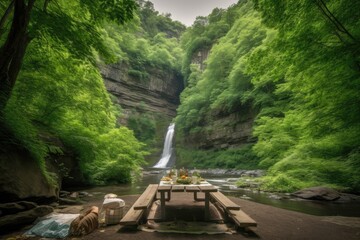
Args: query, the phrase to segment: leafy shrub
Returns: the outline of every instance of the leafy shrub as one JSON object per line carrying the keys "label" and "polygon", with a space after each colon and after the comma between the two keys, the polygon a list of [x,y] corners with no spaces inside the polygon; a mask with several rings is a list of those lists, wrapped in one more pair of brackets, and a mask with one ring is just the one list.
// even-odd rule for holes
{"label": "leafy shrub", "polygon": [[176,148],[177,158],[177,164],[181,166],[189,167],[204,168],[221,168],[250,169],[254,169],[258,168],[258,159],[252,151],[251,149],[252,145],[250,144],[244,146],[240,148],[234,148],[223,150],[202,150],[194,149]]}

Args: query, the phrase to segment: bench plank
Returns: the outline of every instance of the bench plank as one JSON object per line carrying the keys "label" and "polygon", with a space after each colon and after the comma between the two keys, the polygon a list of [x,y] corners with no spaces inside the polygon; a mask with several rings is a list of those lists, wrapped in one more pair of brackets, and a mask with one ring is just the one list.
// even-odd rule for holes
{"label": "bench plank", "polygon": [[146,210],[136,210],[132,207],[131,207],[124,217],[120,220],[120,224],[122,225],[126,225],[128,226],[133,225],[137,225],[140,220],[142,216],[145,211]]}
{"label": "bench plank", "polygon": [[137,200],[134,204],[133,207],[135,210],[145,209],[149,208],[153,201],[156,195],[157,189],[158,189],[158,185],[156,184],[150,184],[143,193]]}
{"label": "bench plank", "polygon": [[122,225],[137,225],[138,223],[141,219],[144,213],[147,212],[147,208],[151,205],[156,195],[157,190],[158,186],[157,184],[150,184],[146,189],[144,192],[137,200],[120,221],[121,226]]}
{"label": "bench plank", "polygon": [[212,192],[214,193],[210,193],[211,197],[217,202],[221,204],[226,210],[240,210],[240,206],[231,201],[230,199],[220,192]]}
{"label": "bench plank", "polygon": [[216,192],[219,190],[213,186],[199,186],[199,189],[203,192]]}
{"label": "bench plank", "polygon": [[229,215],[239,227],[245,227],[243,228],[250,227],[256,227],[257,225],[257,223],[243,211],[241,210],[229,210]]}

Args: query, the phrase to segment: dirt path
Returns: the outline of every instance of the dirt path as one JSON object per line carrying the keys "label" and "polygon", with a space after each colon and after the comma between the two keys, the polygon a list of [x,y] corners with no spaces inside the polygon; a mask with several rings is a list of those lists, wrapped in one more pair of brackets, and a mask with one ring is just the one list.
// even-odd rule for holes
{"label": "dirt path", "polygon": [[[152,233],[140,231],[119,231],[120,225],[109,226],[102,228],[80,239],[129,240],[151,240],[160,239],[164,240],[171,239],[181,239],[206,240],[213,239],[220,240],[224,239],[228,240],[251,239],[258,239],[275,240],[279,239],[290,240],[297,239],[301,240],[312,239],[320,240],[324,239],[329,240],[343,240],[360,239],[360,218],[338,217],[326,217],[314,216],[282,209],[245,200],[236,198],[230,198],[236,203],[240,205],[247,214],[257,221],[258,227],[252,232],[240,232],[230,235],[226,234],[208,235],[196,235],[172,233]],[[139,195],[130,195],[126,196],[119,196],[126,201],[125,212],[134,203]],[[92,201],[85,205],[85,207],[93,205],[101,206],[101,202],[97,201]],[[11,236],[15,236],[22,233],[18,232],[5,236],[0,239],[6,239]],[[359,211],[359,209],[354,209],[354,211]]]}

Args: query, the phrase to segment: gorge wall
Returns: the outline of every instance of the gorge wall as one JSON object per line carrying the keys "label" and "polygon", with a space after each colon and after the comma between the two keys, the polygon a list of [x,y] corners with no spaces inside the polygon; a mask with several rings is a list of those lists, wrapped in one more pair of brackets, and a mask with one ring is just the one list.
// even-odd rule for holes
{"label": "gorge wall", "polygon": [[[125,125],[134,130],[136,137],[140,140],[145,142],[148,146],[149,155],[146,160],[151,165],[158,161],[163,147],[164,140],[168,126],[172,122],[176,115],[176,110],[180,102],[179,97],[184,87],[182,75],[175,71],[170,69],[164,69],[152,67],[146,67],[145,71],[142,76],[134,74],[130,65],[123,62],[118,63],[101,67],[101,73],[106,87],[109,93],[116,97],[116,103],[122,107],[122,114],[118,121],[120,124]],[[135,118],[140,122],[145,119],[150,120],[155,123],[154,130],[154,137],[151,139],[143,139],[148,134],[144,132],[149,130],[149,126],[138,126],[139,129],[133,129],[130,123],[128,122]]]}
{"label": "gorge wall", "polygon": [[[252,130],[257,111],[249,104],[240,107],[230,114],[225,114],[221,112],[213,112],[209,114],[209,117],[204,124],[202,131],[190,133],[186,138],[182,139],[182,144],[201,149],[224,149],[237,147],[241,147],[242,145],[255,142],[256,140],[252,135]],[[192,64],[197,64],[202,72],[206,69],[206,61],[210,53],[210,48],[202,49],[193,55]]]}
{"label": "gorge wall", "polygon": [[252,137],[252,128],[254,120],[254,116],[249,112],[246,116],[242,116],[236,113],[231,114],[226,116],[217,116],[215,120],[207,124],[203,131],[196,133],[190,134],[185,144],[195,146],[200,149],[224,149],[237,147],[241,147],[242,145],[255,142],[255,138]]}
{"label": "gorge wall", "polygon": [[176,116],[176,109],[179,103],[179,96],[183,88],[183,81],[182,77],[174,71],[170,70],[162,70],[150,67],[146,69],[147,75],[145,79],[131,75],[130,68],[128,64],[120,62],[116,64],[108,65],[102,67],[101,72],[107,89],[112,95],[116,96],[117,102],[125,111],[127,113],[132,110],[141,111],[145,111],[166,116],[172,118]]}

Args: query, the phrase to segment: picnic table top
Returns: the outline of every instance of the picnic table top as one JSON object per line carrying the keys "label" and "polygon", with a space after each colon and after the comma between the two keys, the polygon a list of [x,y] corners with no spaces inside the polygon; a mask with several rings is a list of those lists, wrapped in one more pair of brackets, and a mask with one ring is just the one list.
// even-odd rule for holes
{"label": "picnic table top", "polygon": [[185,186],[183,187],[192,186],[213,186],[213,185],[206,181],[201,181],[200,184],[181,184],[175,183],[172,181],[160,181],[159,186]]}

